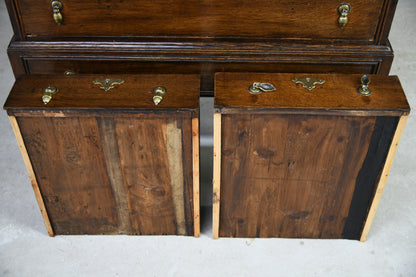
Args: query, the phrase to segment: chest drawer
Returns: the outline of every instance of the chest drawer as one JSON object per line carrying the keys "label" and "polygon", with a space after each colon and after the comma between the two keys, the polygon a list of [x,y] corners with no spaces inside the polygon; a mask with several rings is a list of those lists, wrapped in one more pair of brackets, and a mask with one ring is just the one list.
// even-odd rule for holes
{"label": "chest drawer", "polygon": [[[366,239],[375,212],[383,190],[398,142],[410,109],[397,77],[370,76],[371,94],[366,96],[358,93],[357,88],[363,88],[360,82],[361,75],[334,75],[217,73],[215,85],[214,145],[214,218],[213,227],[214,237],[274,237]],[[313,89],[314,78],[318,79]],[[301,80],[310,90],[303,87]],[[252,85],[257,82],[265,84]]]}
{"label": "chest drawer", "polygon": [[204,47],[191,43],[178,45],[170,44],[168,48],[160,45],[150,45],[146,43],[120,42],[115,43],[79,42],[63,42],[17,41],[13,40],[8,49],[8,54],[16,76],[27,74],[63,74],[69,70],[78,74],[144,74],[148,73],[157,74],[201,74],[201,95],[213,95],[214,87],[214,72],[248,72],[301,73],[306,72],[315,73],[374,74],[387,75],[393,59],[393,52],[390,46],[380,46],[312,45],[298,44],[284,45],[276,43],[210,43]]}
{"label": "chest drawer", "polygon": [[[19,39],[40,39],[48,37],[118,37],[157,38],[207,38],[211,37],[220,38],[280,39],[289,40],[336,40],[349,43],[372,44],[385,43],[389,31],[397,0],[352,0],[348,2],[350,10],[343,14],[340,8],[342,1],[308,1],[304,0],[290,1],[276,1],[272,2],[264,0],[256,1],[223,0],[213,1],[175,1],[157,0],[149,2],[139,1],[69,1],[63,0],[57,1],[7,0]],[[341,18],[346,22],[345,27],[340,27],[339,22]],[[55,13],[50,3],[59,3],[56,7]]]}
{"label": "chest drawer", "polygon": [[[49,234],[120,234],[143,235],[199,235],[199,164],[198,159],[199,75],[136,75],[102,76],[94,75],[74,76],[34,75],[18,78],[4,106],[8,113],[18,141]],[[165,95],[158,86],[166,89]]]}

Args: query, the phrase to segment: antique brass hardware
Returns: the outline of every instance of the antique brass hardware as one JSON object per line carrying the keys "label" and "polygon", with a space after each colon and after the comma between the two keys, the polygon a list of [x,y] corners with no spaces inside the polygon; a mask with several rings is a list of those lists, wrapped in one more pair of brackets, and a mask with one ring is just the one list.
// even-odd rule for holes
{"label": "antique brass hardware", "polygon": [[51,100],[52,99],[52,95],[56,94],[59,91],[57,87],[53,86],[47,86],[43,91],[43,93],[42,100],[45,105],[48,104]]}
{"label": "antique brass hardware", "polygon": [[370,85],[370,80],[368,76],[367,75],[363,75],[361,79],[361,87],[357,88],[357,92],[362,95],[367,96],[369,96],[371,93],[371,89],[368,88],[369,83]]}
{"label": "antique brass hardware", "polygon": [[157,105],[161,102],[163,98],[162,96],[166,94],[167,90],[165,87],[162,86],[158,86],[152,89],[152,93],[154,94],[153,99],[154,104]]}
{"label": "antique brass hardware", "polygon": [[63,73],[66,75],[75,75],[76,73],[72,70],[67,70]]}
{"label": "antique brass hardware", "polygon": [[255,94],[253,95],[259,94],[263,92],[268,92],[276,90],[276,89],[272,84],[268,83],[265,83],[255,82],[247,88],[250,94]]}
{"label": "antique brass hardware", "polygon": [[305,78],[296,78],[292,79],[293,82],[297,84],[302,84],[302,86],[310,91],[314,89],[316,84],[324,84],[325,82],[325,80],[317,78],[307,77],[303,77]]}
{"label": "antique brass hardware", "polygon": [[351,11],[351,6],[347,3],[342,3],[338,8],[338,12],[340,15],[338,21],[340,28],[344,28],[348,22],[348,15]]}
{"label": "antique brass hardware", "polygon": [[97,79],[93,81],[93,84],[97,84],[101,86],[99,87],[105,91],[108,91],[113,88],[114,88],[114,85],[118,85],[124,83],[124,80],[120,79],[104,78],[106,79]]}
{"label": "antique brass hardware", "polygon": [[62,21],[63,21],[63,17],[61,13],[61,11],[63,8],[63,3],[59,0],[52,0],[50,3],[50,5],[53,11],[53,18],[55,22],[59,25],[61,25]]}

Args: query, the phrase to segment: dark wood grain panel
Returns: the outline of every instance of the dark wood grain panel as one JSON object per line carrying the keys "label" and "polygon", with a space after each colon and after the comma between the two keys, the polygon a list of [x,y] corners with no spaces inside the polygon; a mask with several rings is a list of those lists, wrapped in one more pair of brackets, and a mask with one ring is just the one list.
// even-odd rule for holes
{"label": "dark wood grain panel", "polygon": [[[155,111],[168,109],[174,111],[192,109],[197,109],[199,101],[199,75],[125,75],[112,75],[70,75],[66,76],[60,75],[32,75],[22,76],[16,80],[8,99],[5,104],[6,109],[54,110],[59,109],[95,110],[122,109]],[[124,83],[117,85],[109,91],[105,91],[92,82],[97,79],[111,78],[123,79]],[[42,101],[43,89],[51,85],[56,86],[60,91],[53,96],[52,100],[46,106]],[[153,96],[152,89],[158,86],[165,86],[167,91],[158,107],[153,102]]]}
{"label": "dark wood grain panel", "polygon": [[70,37],[107,36],[166,37],[237,37],[303,39],[339,39],[347,41],[370,43],[375,43],[388,25],[383,22],[392,20],[383,17],[391,14],[384,11],[397,1],[383,1],[371,0],[364,2],[357,0],[349,0],[352,7],[347,26],[341,30],[337,22],[339,15],[337,9],[341,1],[288,1],[270,2],[266,0],[258,1],[239,1],[235,0],[223,1],[179,1],[171,2],[163,0],[158,0],[150,2],[128,1],[101,1],[88,2],[77,0],[64,3],[62,25],[58,26],[52,18],[52,11],[49,5],[49,0],[39,2],[28,0],[8,1],[8,4],[18,6],[18,17],[21,22],[21,38],[35,38],[63,36]]}
{"label": "dark wood grain panel", "polygon": [[[215,87],[215,106],[217,110],[226,113],[240,113],[248,110],[261,113],[270,112],[275,113],[279,111],[283,112],[314,113],[338,114],[369,115],[399,115],[406,114],[411,110],[397,76],[389,76],[369,75],[371,82],[369,86],[372,91],[371,96],[363,96],[357,93],[357,88],[361,86],[361,75],[323,74],[283,74],[253,73],[217,73]],[[301,84],[296,84],[292,81],[294,77],[298,78],[307,77],[313,77],[325,80],[324,84],[318,85],[311,91],[303,88]],[[272,84],[276,87],[275,91],[253,95],[248,92],[248,87],[254,82],[267,82]]]}
{"label": "dark wood grain panel", "polygon": [[36,176],[53,229],[55,234],[109,234],[118,233],[118,225],[114,197],[107,175],[98,126],[94,118],[80,120],[79,118],[35,118],[25,117],[18,119],[23,138]]}
{"label": "dark wood grain panel", "polygon": [[157,119],[124,118],[115,120],[115,125],[120,156],[121,168],[126,188],[132,228],[136,234],[193,235],[193,207],[191,202],[192,196],[192,167],[191,122],[191,118]]}
{"label": "dark wood grain panel", "polygon": [[399,119],[398,117],[378,117],[376,121],[368,150],[362,168],[357,177],[356,186],[353,197],[351,201],[351,205],[346,223],[343,232],[343,238],[359,240],[363,232],[364,223],[368,216],[369,207],[371,206],[377,189],[377,184],[382,176],[381,172],[383,171],[387,156],[395,133],[398,125]]}
{"label": "dark wood grain panel", "polygon": [[223,115],[222,126],[222,149],[220,221],[220,236],[245,237],[296,237],[329,238],[341,237],[349,210],[351,200],[355,187],[355,181],[366,155],[375,121],[375,117],[336,117],[293,115],[278,116],[246,114],[242,115]]}

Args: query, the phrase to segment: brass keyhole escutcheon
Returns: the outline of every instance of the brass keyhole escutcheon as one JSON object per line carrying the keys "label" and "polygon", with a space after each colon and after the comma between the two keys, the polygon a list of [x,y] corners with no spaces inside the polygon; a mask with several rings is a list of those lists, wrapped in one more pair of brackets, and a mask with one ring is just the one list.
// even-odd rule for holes
{"label": "brass keyhole escutcheon", "polygon": [[50,3],[50,5],[53,11],[53,18],[57,25],[61,25],[63,20],[63,17],[61,11],[63,8],[63,3],[59,0],[52,0]]}
{"label": "brass keyhole escutcheon", "polygon": [[350,12],[351,12],[351,8],[350,4],[346,3],[342,3],[338,8],[338,12],[340,15],[339,20],[338,18],[338,23],[340,28],[344,28],[348,22],[348,17],[347,17]]}

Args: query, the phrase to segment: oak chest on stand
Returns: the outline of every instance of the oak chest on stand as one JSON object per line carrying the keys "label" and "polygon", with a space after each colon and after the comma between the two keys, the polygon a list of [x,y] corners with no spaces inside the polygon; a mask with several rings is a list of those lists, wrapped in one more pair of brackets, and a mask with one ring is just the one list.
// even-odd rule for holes
{"label": "oak chest on stand", "polygon": [[255,1],[221,0],[210,1],[184,0],[171,1],[161,0],[146,2],[135,0],[125,1],[23,0],[6,0],[15,35],[8,48],[8,52],[15,75],[32,74],[96,73],[101,74],[147,74],[194,73],[201,75],[201,95],[213,96],[214,72],[248,72],[289,73],[293,72],[378,74],[388,75],[393,58],[393,51],[388,40],[388,36],[397,0],[381,0],[321,1],[317,0],[273,1],[259,0]]}

